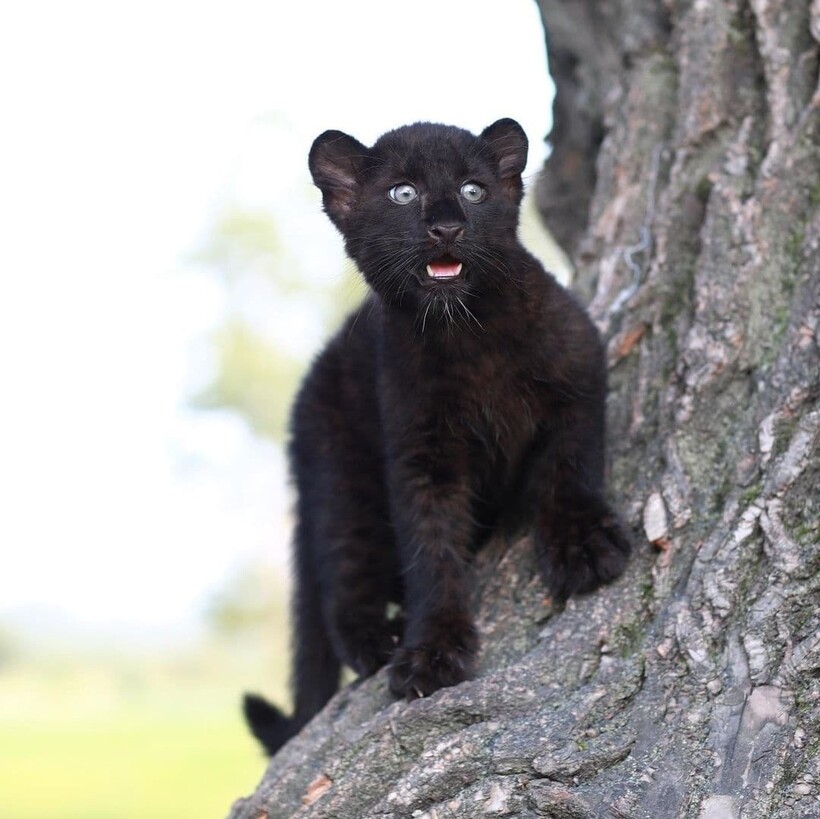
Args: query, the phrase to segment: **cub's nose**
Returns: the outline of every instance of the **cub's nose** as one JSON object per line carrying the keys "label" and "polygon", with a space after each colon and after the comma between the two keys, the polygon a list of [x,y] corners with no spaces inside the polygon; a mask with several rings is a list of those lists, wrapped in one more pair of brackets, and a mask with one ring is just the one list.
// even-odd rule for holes
{"label": "cub's nose", "polygon": [[452,243],[459,239],[464,233],[464,229],[463,225],[456,223],[438,223],[428,228],[428,235],[435,240],[446,243]]}

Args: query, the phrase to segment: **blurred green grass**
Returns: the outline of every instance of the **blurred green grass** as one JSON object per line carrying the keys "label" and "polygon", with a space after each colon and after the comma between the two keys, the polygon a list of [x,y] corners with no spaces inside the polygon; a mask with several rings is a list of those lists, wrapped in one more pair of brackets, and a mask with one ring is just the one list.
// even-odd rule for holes
{"label": "blurred green grass", "polygon": [[5,819],[196,819],[223,819],[235,799],[253,792],[265,769],[265,759],[241,719],[240,700],[243,690],[257,690],[286,704],[284,639],[263,639],[257,633],[230,640],[210,641],[169,650],[135,651],[119,646],[84,654],[67,651],[20,658],[0,668],[0,818]]}
{"label": "blurred green grass", "polygon": [[225,817],[234,798],[252,791],[265,767],[258,751],[252,747],[235,713],[217,713],[205,720],[176,717],[148,711],[141,714],[122,712],[100,722],[69,721],[56,724],[0,725],[0,746],[4,762],[0,766],[0,815],[8,819],[109,819],[192,817]]}

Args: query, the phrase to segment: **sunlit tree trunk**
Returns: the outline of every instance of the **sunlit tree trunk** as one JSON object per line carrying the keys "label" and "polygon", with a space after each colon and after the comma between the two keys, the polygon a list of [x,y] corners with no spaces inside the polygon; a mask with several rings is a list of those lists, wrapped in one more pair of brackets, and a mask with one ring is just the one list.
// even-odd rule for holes
{"label": "sunlit tree trunk", "polygon": [[820,173],[820,0],[694,0],[540,0],[556,85],[554,148],[537,191],[544,218],[575,258],[578,286],[608,342],[610,369],[610,487],[636,534],[637,551],[626,576],[608,588],[554,611],[537,576],[529,542],[489,545],[476,565],[476,603],[483,647],[478,679],[409,705],[390,698],[383,675],[340,693],[317,719],[273,760],[256,795],[235,804],[232,819],[407,817],[601,817],[735,819],[820,816]]}

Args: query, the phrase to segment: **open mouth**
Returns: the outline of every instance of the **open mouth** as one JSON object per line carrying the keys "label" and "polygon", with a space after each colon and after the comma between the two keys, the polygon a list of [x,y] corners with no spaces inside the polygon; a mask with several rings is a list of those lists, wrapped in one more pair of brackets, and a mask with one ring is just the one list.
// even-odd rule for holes
{"label": "open mouth", "polygon": [[426,269],[429,278],[437,280],[445,280],[457,278],[460,274],[462,269],[462,263],[450,256],[445,256],[427,263]]}

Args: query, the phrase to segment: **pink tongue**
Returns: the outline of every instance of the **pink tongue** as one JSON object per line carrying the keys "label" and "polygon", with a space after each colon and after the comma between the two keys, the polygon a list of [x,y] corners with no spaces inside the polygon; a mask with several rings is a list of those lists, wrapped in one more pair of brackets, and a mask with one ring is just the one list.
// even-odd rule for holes
{"label": "pink tongue", "polygon": [[431,262],[427,267],[427,271],[430,276],[434,278],[450,278],[458,276],[462,267],[460,262],[451,263]]}

